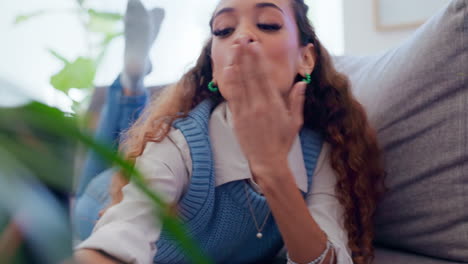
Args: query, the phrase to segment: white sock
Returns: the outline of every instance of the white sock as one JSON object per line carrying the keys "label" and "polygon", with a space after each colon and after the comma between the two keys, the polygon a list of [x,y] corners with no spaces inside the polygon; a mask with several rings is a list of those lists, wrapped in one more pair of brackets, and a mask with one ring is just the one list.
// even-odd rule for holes
{"label": "white sock", "polygon": [[143,80],[146,75],[151,72],[151,63],[149,58],[149,54],[151,47],[159,32],[160,27],[165,14],[164,9],[156,8],[148,12],[139,0],[129,0],[128,3],[124,21],[125,25],[125,41],[124,64],[124,68],[121,77],[121,82],[124,87],[130,90],[135,94],[141,93],[144,88]]}

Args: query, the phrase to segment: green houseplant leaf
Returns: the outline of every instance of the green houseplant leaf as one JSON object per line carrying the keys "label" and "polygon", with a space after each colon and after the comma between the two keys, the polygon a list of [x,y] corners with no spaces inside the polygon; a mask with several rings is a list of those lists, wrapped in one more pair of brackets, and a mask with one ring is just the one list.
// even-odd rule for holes
{"label": "green houseplant leaf", "polygon": [[37,11],[32,13],[19,15],[15,17],[14,24],[15,25],[17,25],[27,21],[31,19],[32,18],[40,16],[46,14],[47,12],[43,10],[39,11]]}
{"label": "green houseplant leaf", "polygon": [[108,34],[111,34],[115,32],[119,23],[122,19],[124,17],[120,14],[107,12],[103,12],[97,11],[93,9],[88,9],[89,20],[87,26],[88,30],[92,32]]}
{"label": "green houseplant leaf", "polygon": [[[194,241],[188,236],[185,228],[179,220],[172,216],[169,206],[163,202],[161,198],[147,186],[143,176],[136,168],[117,153],[110,146],[104,145],[94,140],[91,135],[80,130],[77,124],[76,116],[70,114],[64,113],[58,109],[37,102],[33,102],[20,108],[0,108],[0,139],[10,136],[9,140],[12,140],[13,147],[17,147],[25,143],[21,139],[34,140],[34,136],[38,134],[44,134],[44,137],[63,138],[78,142],[93,150],[106,160],[111,164],[118,167],[123,171],[123,175],[129,178],[153,203],[156,208],[157,216],[161,220],[168,231],[176,240],[193,263],[212,263],[202,252]],[[39,159],[42,157],[27,153],[24,151],[14,151],[10,152],[15,159],[24,164],[31,164],[31,159]],[[36,170],[41,170],[45,168],[39,166],[33,166],[29,168]],[[27,132],[30,127],[34,127],[34,133]],[[16,120],[18,125],[11,127],[11,123]],[[37,148],[44,152],[44,145]],[[53,177],[64,177],[64,175],[53,175]],[[19,135],[18,137],[11,137],[15,133]],[[33,143],[33,147],[41,146]],[[50,164],[50,160],[42,160]],[[20,135],[28,135],[27,138]],[[12,115],[13,111],[18,114]],[[40,180],[48,180],[43,178]]]}
{"label": "green houseplant leaf", "polygon": [[106,12],[98,11],[94,9],[88,9],[88,14],[91,16],[95,17],[99,17],[106,20],[113,21],[120,21],[122,20],[124,16],[123,15],[118,13]]}
{"label": "green houseplant leaf", "polygon": [[83,57],[79,57],[74,61],[70,63],[66,63],[64,67],[60,72],[56,74],[51,77],[50,82],[54,88],[55,88],[66,93],[72,88],[84,89],[93,87],[93,84],[96,73],[96,63],[94,59]]}

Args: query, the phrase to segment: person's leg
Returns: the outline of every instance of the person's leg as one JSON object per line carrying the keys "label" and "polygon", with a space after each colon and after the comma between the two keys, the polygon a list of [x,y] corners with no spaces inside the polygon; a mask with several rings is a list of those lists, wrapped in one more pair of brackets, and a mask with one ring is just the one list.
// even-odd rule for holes
{"label": "person's leg", "polygon": [[[72,223],[78,239],[82,240],[87,238],[91,233],[98,216],[99,211],[103,209],[110,202],[109,195],[109,186],[113,175],[115,174],[116,170],[109,168],[109,164],[94,151],[89,151],[85,161],[84,168],[82,172],[74,202]],[[138,96],[123,96],[121,87],[119,77],[109,89],[107,95],[106,102],[102,111],[98,127],[96,132],[95,139],[102,143],[116,148],[120,139],[120,135],[123,131],[127,130],[140,114],[146,103],[148,97],[147,92]]]}
{"label": "person's leg", "polygon": [[[155,8],[148,12],[139,0],[129,0],[125,16],[125,45],[124,68],[122,73],[109,88],[95,137],[98,141],[117,148],[120,138],[121,132],[127,130],[133,122],[138,117],[148,98],[148,92],[143,86],[143,79],[151,70],[151,65],[149,57],[149,52],[153,43],[156,38],[165,15],[164,9],[159,8]],[[81,196],[87,186],[93,177],[105,170],[108,166],[105,161],[94,152],[90,151],[87,156],[76,194],[77,197]]]}
{"label": "person's leg", "polygon": [[[122,87],[120,83],[120,78],[117,78],[108,90],[105,103],[101,112],[100,120],[96,131],[95,138],[98,142],[111,146],[116,150],[120,139],[120,134],[129,128],[132,123],[137,119],[141,111],[144,107],[147,101],[148,97],[147,91],[140,95],[136,96],[126,96],[122,94]],[[97,175],[109,167],[108,163],[95,152],[93,151],[89,151],[85,160],[84,167],[79,182],[76,194],[76,198],[82,195],[90,181]]]}
{"label": "person's leg", "polygon": [[79,240],[84,240],[90,235],[99,217],[99,211],[103,209],[110,202],[109,185],[114,174],[115,174],[116,170],[111,168],[104,171],[92,179],[85,191],[78,199],[77,197],[74,208],[74,217],[73,222],[74,230]]}
{"label": "person's leg", "polygon": [[[129,0],[125,17],[125,50],[124,69],[122,73],[109,88],[104,106],[101,112],[100,120],[96,132],[95,139],[116,149],[121,139],[121,133],[127,130],[138,117],[148,100],[148,91],[143,86],[143,79],[151,70],[151,65],[148,57],[149,51],[157,35],[164,16],[164,10],[156,8],[148,12],[139,0]],[[80,178],[75,198],[72,220],[76,234],[80,240],[86,239],[91,233],[95,223],[98,218],[99,211],[106,207],[110,201],[109,194],[109,186],[115,170],[109,169],[109,164],[93,151],[89,151],[86,158],[83,171]]]}
{"label": "person's leg", "polygon": [[146,74],[150,72],[152,67],[149,57],[150,50],[159,32],[165,13],[163,9],[159,8],[155,8],[148,12],[139,0],[129,0],[128,3],[124,21],[125,44],[124,59],[124,67],[121,78],[121,82],[126,89],[125,94],[130,95],[140,94],[144,89],[143,81]]}

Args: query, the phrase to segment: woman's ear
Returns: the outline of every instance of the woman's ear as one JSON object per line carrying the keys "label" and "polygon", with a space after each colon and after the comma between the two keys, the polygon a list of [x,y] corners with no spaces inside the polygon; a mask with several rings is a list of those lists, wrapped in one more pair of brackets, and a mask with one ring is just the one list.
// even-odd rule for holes
{"label": "woman's ear", "polygon": [[315,66],[316,56],[315,46],[311,43],[308,43],[307,45],[301,48],[301,52],[299,62],[298,72],[300,75],[304,75],[306,73],[311,74]]}

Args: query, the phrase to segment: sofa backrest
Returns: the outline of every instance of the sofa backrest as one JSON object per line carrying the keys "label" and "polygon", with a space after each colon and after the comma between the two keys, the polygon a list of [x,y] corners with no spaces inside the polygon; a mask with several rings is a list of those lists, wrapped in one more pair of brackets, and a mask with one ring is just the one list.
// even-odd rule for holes
{"label": "sofa backrest", "polygon": [[399,46],[376,56],[360,57],[335,57],[334,62],[338,70],[348,75],[351,81],[354,94],[367,110],[371,123],[377,129],[379,143],[383,149],[389,190],[376,212],[376,244],[432,257],[468,263],[468,64],[468,0],[453,0],[447,6],[420,28],[412,36]]}

